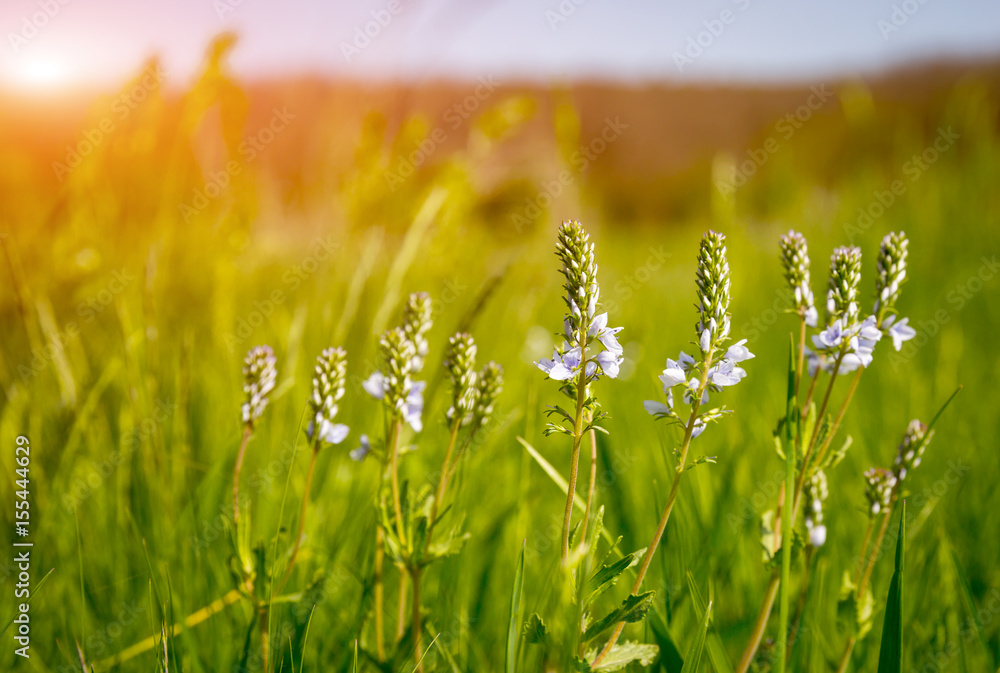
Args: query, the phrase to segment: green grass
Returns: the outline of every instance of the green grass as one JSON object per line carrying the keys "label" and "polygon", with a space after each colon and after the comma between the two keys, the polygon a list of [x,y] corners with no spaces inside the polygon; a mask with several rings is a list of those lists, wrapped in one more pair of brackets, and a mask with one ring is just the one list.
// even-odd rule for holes
{"label": "green grass", "polygon": [[[545,609],[556,573],[563,494],[515,438],[521,435],[565,476],[571,441],[558,435],[544,439],[542,408],[559,396],[530,361],[548,355],[563,312],[553,247],[556,216],[579,216],[595,238],[603,295],[629,359],[620,379],[596,384],[611,436],[599,436],[598,504],[605,507],[604,525],[627,552],[648,544],[667,491],[677,433],[645,415],[641,402],[656,397],[662,361],[693,337],[694,265],[699,237],[709,226],[727,233],[733,280],[733,332],[756,352],[745,382],[725,395],[734,413],[696,440],[694,452],[719,457],[688,474],[645,586],[657,590],[654,608],[680,653],[709,649],[699,671],[739,659],[769,575],[761,560],[758,517],[774,504],[784,471],[770,435],[785,406],[787,343],[795,321],[784,313],[777,236],[793,226],[809,238],[815,292],[821,296],[829,251],[848,240],[847,226],[937,134],[936,124],[892,128],[877,120],[855,122],[856,153],[824,182],[798,176],[804,158],[794,143],[726,205],[671,222],[611,222],[581,203],[548,215],[534,227],[515,233],[504,217],[485,222],[456,175],[445,172],[399,208],[415,220],[344,217],[359,210],[357,182],[336,195],[337,211],[287,215],[244,186],[187,225],[179,221],[155,169],[139,174],[132,205],[114,176],[80,175],[68,190],[59,226],[49,233],[36,228],[43,206],[16,222],[4,243],[14,268],[3,291],[0,433],[5,505],[13,500],[13,437],[30,437],[34,581],[55,570],[32,601],[32,659],[19,670],[79,670],[76,642],[94,665],[196,614],[204,619],[169,636],[167,657],[155,647],[122,663],[117,670],[225,671],[245,658],[254,671],[254,614],[244,601],[210,607],[234,589],[228,516],[232,467],[240,436],[241,360],[248,347],[268,342],[279,356],[278,388],[246,455],[243,490],[251,499],[252,542],[294,525],[309,456],[302,430],[311,363],[322,347],[342,344],[349,353],[349,383],[339,419],[352,427],[347,444],[322,450],[313,484],[306,541],[287,591],[304,593],[300,601],[274,604],[271,620],[275,670],[347,671],[368,666],[353,648],[365,613],[372,553],[377,464],[347,458],[361,433],[381,436],[381,410],[358,385],[376,363],[376,334],[397,319],[405,293],[425,289],[435,301],[425,432],[403,463],[403,476],[418,485],[439,469],[447,439],[442,356],[447,337],[461,326],[475,334],[481,359],[497,359],[507,372],[496,423],[467,456],[450,491],[472,537],[461,554],[433,567],[424,577],[426,670],[500,671],[511,644],[512,585],[520,546],[525,543],[521,615]],[[961,138],[855,241],[864,253],[864,292],[870,296],[878,241],[886,231],[904,229],[911,239],[909,276],[898,307],[922,333],[899,357],[881,343],[841,431],[855,439],[845,461],[830,474],[826,544],[817,554],[799,639],[789,654],[789,671],[826,671],[846,639],[835,614],[841,575],[853,568],[866,523],[861,472],[871,465],[889,465],[909,419],[929,417],[961,382],[967,390],[942,419],[922,465],[909,478],[903,630],[904,671],[946,656],[951,670],[992,671],[1000,660],[1000,512],[996,338],[1000,277],[987,263],[1000,248],[1000,146],[995,130],[996,95],[959,88],[937,122],[961,129]],[[107,288],[113,272],[122,268],[135,277],[89,320],[78,308]],[[872,670],[878,660],[882,615],[854,650],[858,670]],[[871,580],[875,606],[884,606],[893,569],[888,544]],[[517,633],[519,670],[539,670],[538,652]],[[864,153],[866,134],[885,134],[890,150],[877,161]],[[52,343],[60,343],[27,381],[18,370]],[[659,641],[648,620],[625,631],[628,640]],[[395,574],[386,589],[388,633],[395,632]],[[603,600],[605,609],[622,602],[632,571]],[[3,670],[15,663],[9,633],[0,652]],[[690,594],[690,585],[710,588],[710,603]],[[2,552],[5,593],[15,577]],[[232,336],[243,319],[253,326],[248,337]],[[4,506],[0,526],[12,531],[11,507]],[[314,242],[324,236],[335,244],[327,255]],[[148,226],[128,218],[128,208],[138,208]]]}

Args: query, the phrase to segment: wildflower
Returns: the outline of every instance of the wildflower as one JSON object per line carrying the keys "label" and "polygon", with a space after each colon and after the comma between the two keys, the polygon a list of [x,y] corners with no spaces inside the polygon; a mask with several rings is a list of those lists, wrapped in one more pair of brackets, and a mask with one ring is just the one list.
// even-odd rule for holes
{"label": "wildflower", "polygon": [[861,253],[859,248],[841,246],[832,253],[827,300],[828,325],[840,319],[842,325],[847,326],[853,325],[857,321],[859,309],[857,301],[860,281]]}
{"label": "wildflower", "polygon": [[730,330],[729,304],[730,300],[730,274],[724,235],[710,230],[703,237],[700,245],[696,278],[699,302],[699,320],[696,327],[703,356],[707,356],[711,347],[717,340],[727,338]]}
{"label": "wildflower", "polygon": [[[554,380],[565,381],[577,378],[582,374],[585,384],[603,374],[611,378],[617,378],[624,358],[623,349],[616,337],[622,327],[608,327],[608,313],[597,313],[600,291],[597,281],[597,267],[594,255],[594,244],[578,221],[567,221],[560,228],[557,243],[557,254],[562,262],[561,272],[565,280],[567,313],[564,319],[563,335],[566,340],[560,348],[556,348],[551,359],[542,358],[534,364]],[[589,348],[597,340],[604,348],[591,358]]]}
{"label": "wildflower", "polygon": [[909,424],[901,442],[893,466],[893,471],[897,480],[901,482],[905,479],[909,471],[918,466],[921,462],[924,451],[934,435],[933,431],[928,433],[927,426],[918,419],[914,419]]}
{"label": "wildflower", "polygon": [[372,446],[369,438],[367,434],[362,434],[359,439],[360,443],[359,447],[352,450],[349,455],[354,461],[362,461],[372,450]]}
{"label": "wildflower", "polygon": [[447,412],[448,420],[460,419],[463,424],[467,421],[474,407],[476,395],[476,373],[474,369],[476,353],[477,349],[473,338],[468,333],[459,333],[452,336],[449,340],[449,346],[446,356],[445,365],[451,379],[452,403]]}
{"label": "wildflower", "polygon": [[495,403],[503,387],[503,369],[499,364],[490,360],[482,369],[477,378],[475,401],[473,412],[473,426],[478,428],[486,424],[493,414]]}
{"label": "wildflower", "polygon": [[916,336],[916,330],[912,327],[908,325],[908,318],[903,318],[897,321],[897,315],[889,315],[882,321],[882,327],[891,338],[893,342],[894,349],[897,351],[901,350],[903,342],[910,340]]}
{"label": "wildflower", "polygon": [[892,311],[899,296],[900,286],[906,278],[906,272],[908,249],[909,242],[904,232],[890,232],[882,240],[877,261],[876,297],[873,312],[879,316],[880,322],[886,311]]}
{"label": "wildflower", "polygon": [[806,485],[803,493],[804,503],[805,525],[809,535],[809,544],[814,547],[821,547],[825,543],[826,535],[826,528],[823,522],[823,504],[828,495],[828,486],[826,476],[823,470],[819,468],[810,478]]}
{"label": "wildflower", "polygon": [[330,444],[338,444],[346,438],[349,430],[346,425],[333,422],[339,410],[337,403],[344,396],[346,375],[346,352],[340,348],[327,348],[318,356],[312,381],[312,394],[309,401],[312,416],[306,430],[306,435],[310,441],[318,440]]}
{"label": "wildflower", "polygon": [[780,240],[780,252],[786,280],[794,295],[796,312],[805,319],[807,326],[816,327],[818,315],[814,303],[814,299],[810,284],[810,262],[807,243],[805,237],[800,233],[790,230],[787,234],[782,236]]}
{"label": "wildflower", "polygon": [[425,336],[432,326],[432,304],[429,296],[426,292],[410,293],[407,303],[404,308],[403,314],[402,329],[407,339],[413,344],[415,352],[411,359],[411,371],[416,373],[421,371],[426,357],[429,351],[429,345]]}
{"label": "wildflower", "polygon": [[363,388],[376,399],[380,399],[393,413],[397,414],[417,432],[422,430],[423,391],[426,383],[412,381],[410,375],[416,350],[413,344],[405,335],[404,328],[398,327],[384,333],[380,340],[381,349],[386,368],[386,374],[376,370],[363,384]]}
{"label": "wildflower", "polygon": [[276,380],[276,358],[272,350],[268,345],[252,347],[245,358],[243,367],[244,383],[244,391],[246,395],[246,400],[241,407],[243,423],[252,428],[263,413],[269,402],[269,394],[275,386]]}
{"label": "wildflower", "polygon": [[[701,362],[682,351],[676,360],[667,357],[665,368],[659,376],[667,402],[647,400],[642,403],[648,413],[658,418],[667,418],[684,425],[689,421],[681,418],[674,408],[674,387],[683,386],[681,398],[685,405],[694,405],[696,400],[699,407],[709,402],[709,394],[737,384],[746,376],[746,371],[737,364],[755,357],[745,345],[747,340],[743,339],[731,345],[719,359],[715,357],[717,349],[728,336],[730,327],[730,316],[728,311],[730,288],[729,269],[726,257],[725,237],[721,234],[709,231],[703,238],[699,254],[697,281],[699,300],[699,321],[696,326],[702,357]],[[700,414],[692,423],[692,438],[699,436],[710,422],[721,416],[722,410],[714,409]],[[704,385],[699,373],[704,371]]]}
{"label": "wildflower", "polygon": [[893,492],[897,483],[897,477],[891,472],[882,468],[871,468],[863,474],[867,482],[865,493],[867,499],[870,516],[876,516],[891,503]]}

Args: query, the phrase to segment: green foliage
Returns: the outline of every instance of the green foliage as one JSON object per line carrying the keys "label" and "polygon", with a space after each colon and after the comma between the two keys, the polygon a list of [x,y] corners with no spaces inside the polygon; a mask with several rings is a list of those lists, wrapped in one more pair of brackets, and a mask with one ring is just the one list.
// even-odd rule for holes
{"label": "green foliage", "polygon": [[878,665],[878,673],[901,673],[903,665],[903,575],[904,567],[906,503],[905,499],[900,510],[900,518],[895,557],[895,564],[887,598]]}

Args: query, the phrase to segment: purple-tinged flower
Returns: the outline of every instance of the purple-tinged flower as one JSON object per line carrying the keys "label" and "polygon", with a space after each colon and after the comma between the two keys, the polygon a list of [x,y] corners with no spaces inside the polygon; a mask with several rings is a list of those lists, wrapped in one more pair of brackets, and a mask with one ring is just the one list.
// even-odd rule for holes
{"label": "purple-tinged flower", "polygon": [[746,344],[747,339],[743,339],[730,346],[723,359],[729,360],[735,363],[741,362],[755,357],[744,344]]}
{"label": "purple-tinged flower", "polygon": [[882,326],[887,332],[892,339],[894,348],[897,352],[901,350],[903,342],[913,339],[916,335],[916,330],[912,327],[908,325],[908,318],[903,318],[897,321],[897,315],[890,315],[884,319]]}
{"label": "purple-tinged flower", "polygon": [[360,446],[351,451],[349,455],[355,461],[361,461],[372,451],[372,447],[369,438],[365,433],[360,436]]}

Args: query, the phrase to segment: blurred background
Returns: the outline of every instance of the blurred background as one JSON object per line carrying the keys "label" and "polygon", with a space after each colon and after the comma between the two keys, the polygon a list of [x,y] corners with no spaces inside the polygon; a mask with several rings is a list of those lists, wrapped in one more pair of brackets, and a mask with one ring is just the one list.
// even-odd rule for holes
{"label": "blurred background", "polygon": [[[224,509],[239,431],[240,359],[256,343],[270,343],[279,355],[279,389],[243,473],[254,477],[256,536],[279,531],[284,482],[300,493],[304,466],[293,459],[313,356],[329,344],[348,347],[351,383],[341,411],[355,438],[378,430],[377,407],[359,388],[376,364],[376,335],[395,322],[408,292],[427,290],[436,305],[429,372],[439,369],[446,336],[459,327],[472,329],[483,357],[501,361],[509,378],[498,425],[463,469],[459,499],[473,536],[465,552],[427,586],[428,608],[441,637],[440,670],[499,671],[516,549],[527,538],[526,605],[542,590],[556,554],[550,534],[562,497],[514,438],[522,435],[561,470],[568,465],[569,447],[542,434],[541,408],[558,397],[531,362],[549,354],[563,312],[553,244],[558,221],[580,218],[596,239],[604,302],[627,350],[621,379],[598,387],[612,435],[601,440],[605,524],[633,549],[646,545],[666,491],[674,437],[642,412],[641,400],[656,397],[662,361],[693,339],[694,264],[700,232],[713,227],[729,235],[735,334],[756,352],[746,383],[726,397],[737,413],[704,436],[719,465],[696,469],[682,494],[654,573],[660,592],[657,606],[682,652],[696,621],[683,573],[716,593],[713,633],[731,662],[741,653],[767,581],[757,527],[781,477],[770,434],[782,409],[789,303],[777,257],[778,236],[793,227],[809,238],[816,296],[824,295],[828,255],[835,245],[858,244],[865,257],[863,292],[871,294],[878,241],[891,230],[909,233],[911,272],[899,306],[919,333],[899,354],[882,348],[844,425],[855,445],[831,479],[827,543],[819,557],[794,670],[825,671],[842,649],[836,597],[865,530],[862,470],[889,463],[909,419],[928,419],[959,382],[965,384],[911,486],[907,663],[914,670],[994,671],[1000,661],[1000,523],[996,341],[1000,197],[1000,4],[986,0],[621,2],[598,0],[263,2],[259,0],[5,0],[0,15],[0,441],[31,437],[36,577],[56,568],[33,607],[36,655],[22,670],[79,670],[80,656],[100,670],[153,670],[157,661],[146,651],[119,662],[108,658],[212,602],[232,587]],[[348,670],[364,607],[377,467],[325,452],[311,496],[315,526],[300,572],[320,605],[314,626],[326,635],[300,650],[306,618],[291,611],[288,656],[318,670]],[[177,636],[172,655],[181,670],[220,670],[237,664],[250,616],[238,605]],[[421,451],[408,458],[409,478],[419,479],[440,462],[443,424],[429,421]],[[875,665],[881,619],[855,652],[860,671]],[[3,498],[14,497],[13,454],[3,451]],[[14,565],[6,555],[0,562],[6,622]],[[876,567],[876,605],[883,603],[892,562]],[[432,374],[427,418],[447,407]],[[14,518],[2,507],[0,540],[7,540]],[[5,644],[0,663],[16,661]]]}

